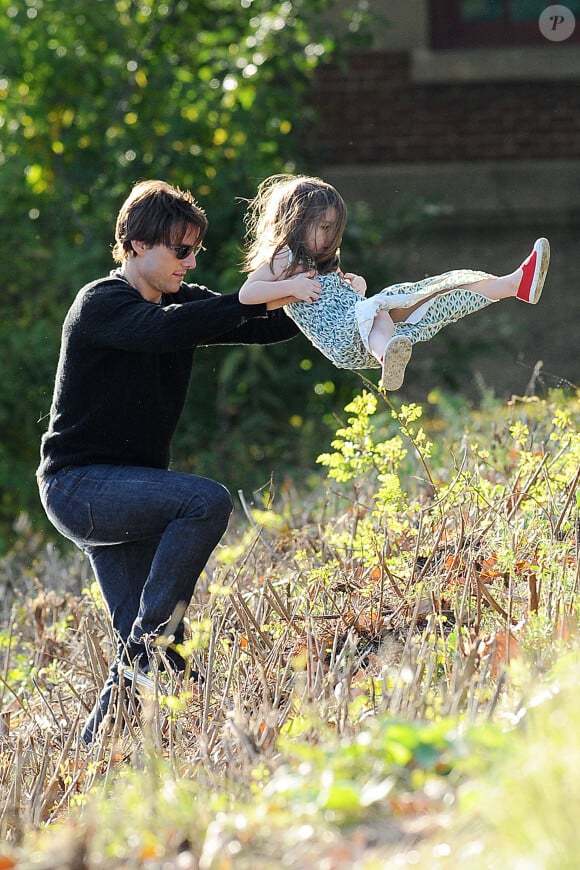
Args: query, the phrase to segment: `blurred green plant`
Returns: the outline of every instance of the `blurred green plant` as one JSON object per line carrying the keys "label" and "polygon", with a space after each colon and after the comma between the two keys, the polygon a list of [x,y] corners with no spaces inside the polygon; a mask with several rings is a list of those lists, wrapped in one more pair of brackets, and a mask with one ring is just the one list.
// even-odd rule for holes
{"label": "blurred green plant", "polygon": [[[85,282],[109,270],[114,217],[132,182],[152,175],[191,189],[210,215],[207,249],[193,278],[223,293],[239,287],[244,200],[252,197],[259,181],[275,171],[318,171],[305,144],[316,120],[306,95],[317,67],[338,56],[345,62],[350,46],[371,44],[376,12],[363,0],[337,5],[334,0],[245,0],[241,2],[169,0],[159,4],[71,0],[64,6],[55,0],[0,1],[0,217],[9,229],[0,240],[4,292],[0,304],[0,340],[4,363],[0,394],[0,553],[14,540],[13,524],[21,511],[37,526],[50,531],[39,504],[34,479],[40,436],[46,427],[62,319],[77,290]],[[321,428],[332,431],[336,416],[361,384],[356,373],[338,371],[300,337],[282,347],[200,350],[189,400],[174,441],[173,458],[175,466],[212,477],[218,472],[232,489],[260,489],[273,477],[281,485],[287,477],[305,476],[319,450]],[[411,246],[430,220],[423,203],[405,202],[374,215],[362,203],[352,202],[343,245],[343,262],[365,275],[374,290],[394,281],[393,264],[377,253],[386,239],[397,237],[399,247]]]}
{"label": "blurred green plant", "polygon": [[[3,285],[0,318],[3,376],[0,385],[0,552],[12,535],[12,525],[20,510],[43,522],[34,483],[39,439],[46,425],[63,316],[79,287],[113,267],[110,252],[115,214],[133,182],[144,177],[160,177],[193,191],[210,215],[207,251],[194,278],[221,292],[230,292],[241,283],[237,268],[242,231],[243,197],[252,197],[259,181],[273,172],[294,169],[300,138],[314,119],[304,96],[315,68],[330,58],[336,47],[369,38],[366,4],[354,0],[337,13],[333,0],[245,0],[241,2],[169,0],[155,4],[125,0],[70,0],[64,5],[56,0],[0,1],[0,218],[7,229],[0,239]],[[286,419],[280,420],[284,400],[302,370],[291,364],[281,392],[265,355],[250,355],[242,365],[219,350],[201,355],[192,400],[176,445],[176,462],[214,474],[226,458],[233,468],[239,458],[244,482],[262,460],[289,453]],[[228,435],[240,424],[237,448],[219,449],[222,430]],[[285,358],[279,351],[271,364],[280,369]],[[296,392],[304,396],[311,384],[303,383]]]}

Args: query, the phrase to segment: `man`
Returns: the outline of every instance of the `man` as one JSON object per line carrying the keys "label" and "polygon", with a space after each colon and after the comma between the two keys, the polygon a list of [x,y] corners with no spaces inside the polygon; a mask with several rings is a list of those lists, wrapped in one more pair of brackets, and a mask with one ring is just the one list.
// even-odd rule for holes
{"label": "man", "polygon": [[[233,503],[226,488],[216,481],[168,470],[171,441],[185,402],[196,346],[214,344],[267,343],[290,339],[298,330],[276,306],[240,304],[237,292],[222,296],[198,285],[183,283],[187,270],[193,269],[207,229],[207,217],[190,194],[157,180],[136,184],[117,217],[113,256],[120,268],[80,289],[65,319],[48,430],[42,439],[38,480],[42,503],[53,525],[87,554],[103,594],[119,642],[107,680],[81,736],[90,745],[108,709],[123,666],[130,665],[144,671],[150,668],[153,643],[164,636],[167,641],[166,663],[179,672],[186,665],[174,646],[183,642],[183,616],[199,576],[227,526]],[[317,298],[320,285],[306,276],[288,280],[288,292]]]}

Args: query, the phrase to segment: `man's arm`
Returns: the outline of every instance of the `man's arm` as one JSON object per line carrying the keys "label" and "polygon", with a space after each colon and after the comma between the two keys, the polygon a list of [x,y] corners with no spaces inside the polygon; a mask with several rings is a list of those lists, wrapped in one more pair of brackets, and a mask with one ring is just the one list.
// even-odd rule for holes
{"label": "man's arm", "polygon": [[[223,329],[220,334],[201,342],[202,345],[243,344],[267,344],[280,342],[288,340],[296,336],[299,330],[295,324],[285,313],[278,304],[274,303],[249,305],[243,306],[246,316],[236,325]],[[220,295],[198,285],[188,285],[188,295],[190,299],[212,298]],[[227,298],[239,298],[239,292],[227,294]]]}
{"label": "man's arm", "polygon": [[270,344],[285,341],[297,335],[299,330],[293,320],[280,308],[279,310],[271,310],[260,317],[250,317],[238,326],[224,332],[212,339],[202,342],[206,346],[212,345],[241,344]]}
{"label": "man's arm", "polygon": [[[245,315],[237,324],[229,326],[225,325],[218,335],[206,338],[200,345],[227,344],[267,344],[285,341],[297,335],[299,331],[294,322],[283,311],[280,304],[274,302],[265,304],[239,305]],[[235,299],[239,302],[239,291],[227,294],[223,297],[207,288],[196,285],[186,285],[187,294],[186,298],[190,301],[202,299],[222,298]],[[180,294],[180,301],[184,301]]]}

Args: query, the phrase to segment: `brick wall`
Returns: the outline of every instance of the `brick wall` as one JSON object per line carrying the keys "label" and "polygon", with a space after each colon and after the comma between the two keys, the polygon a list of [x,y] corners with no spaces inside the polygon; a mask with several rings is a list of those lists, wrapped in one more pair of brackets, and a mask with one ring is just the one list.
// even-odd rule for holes
{"label": "brick wall", "polygon": [[320,126],[309,139],[308,151],[321,163],[338,165],[401,162],[499,159],[576,158],[580,157],[580,83],[575,81],[514,82],[433,84],[416,83],[411,80],[409,56],[403,52],[373,52],[350,56],[348,63],[326,67],[319,71],[310,99],[320,118]]}

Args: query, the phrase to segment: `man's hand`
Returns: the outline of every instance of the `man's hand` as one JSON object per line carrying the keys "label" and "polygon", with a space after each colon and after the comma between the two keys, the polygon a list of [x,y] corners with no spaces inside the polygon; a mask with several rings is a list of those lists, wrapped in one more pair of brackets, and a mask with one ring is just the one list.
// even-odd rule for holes
{"label": "man's hand", "polygon": [[364,277],[357,275],[353,273],[345,273],[339,272],[340,276],[349,283],[350,283],[354,291],[360,295],[364,296],[366,292],[367,287],[367,283]]}

